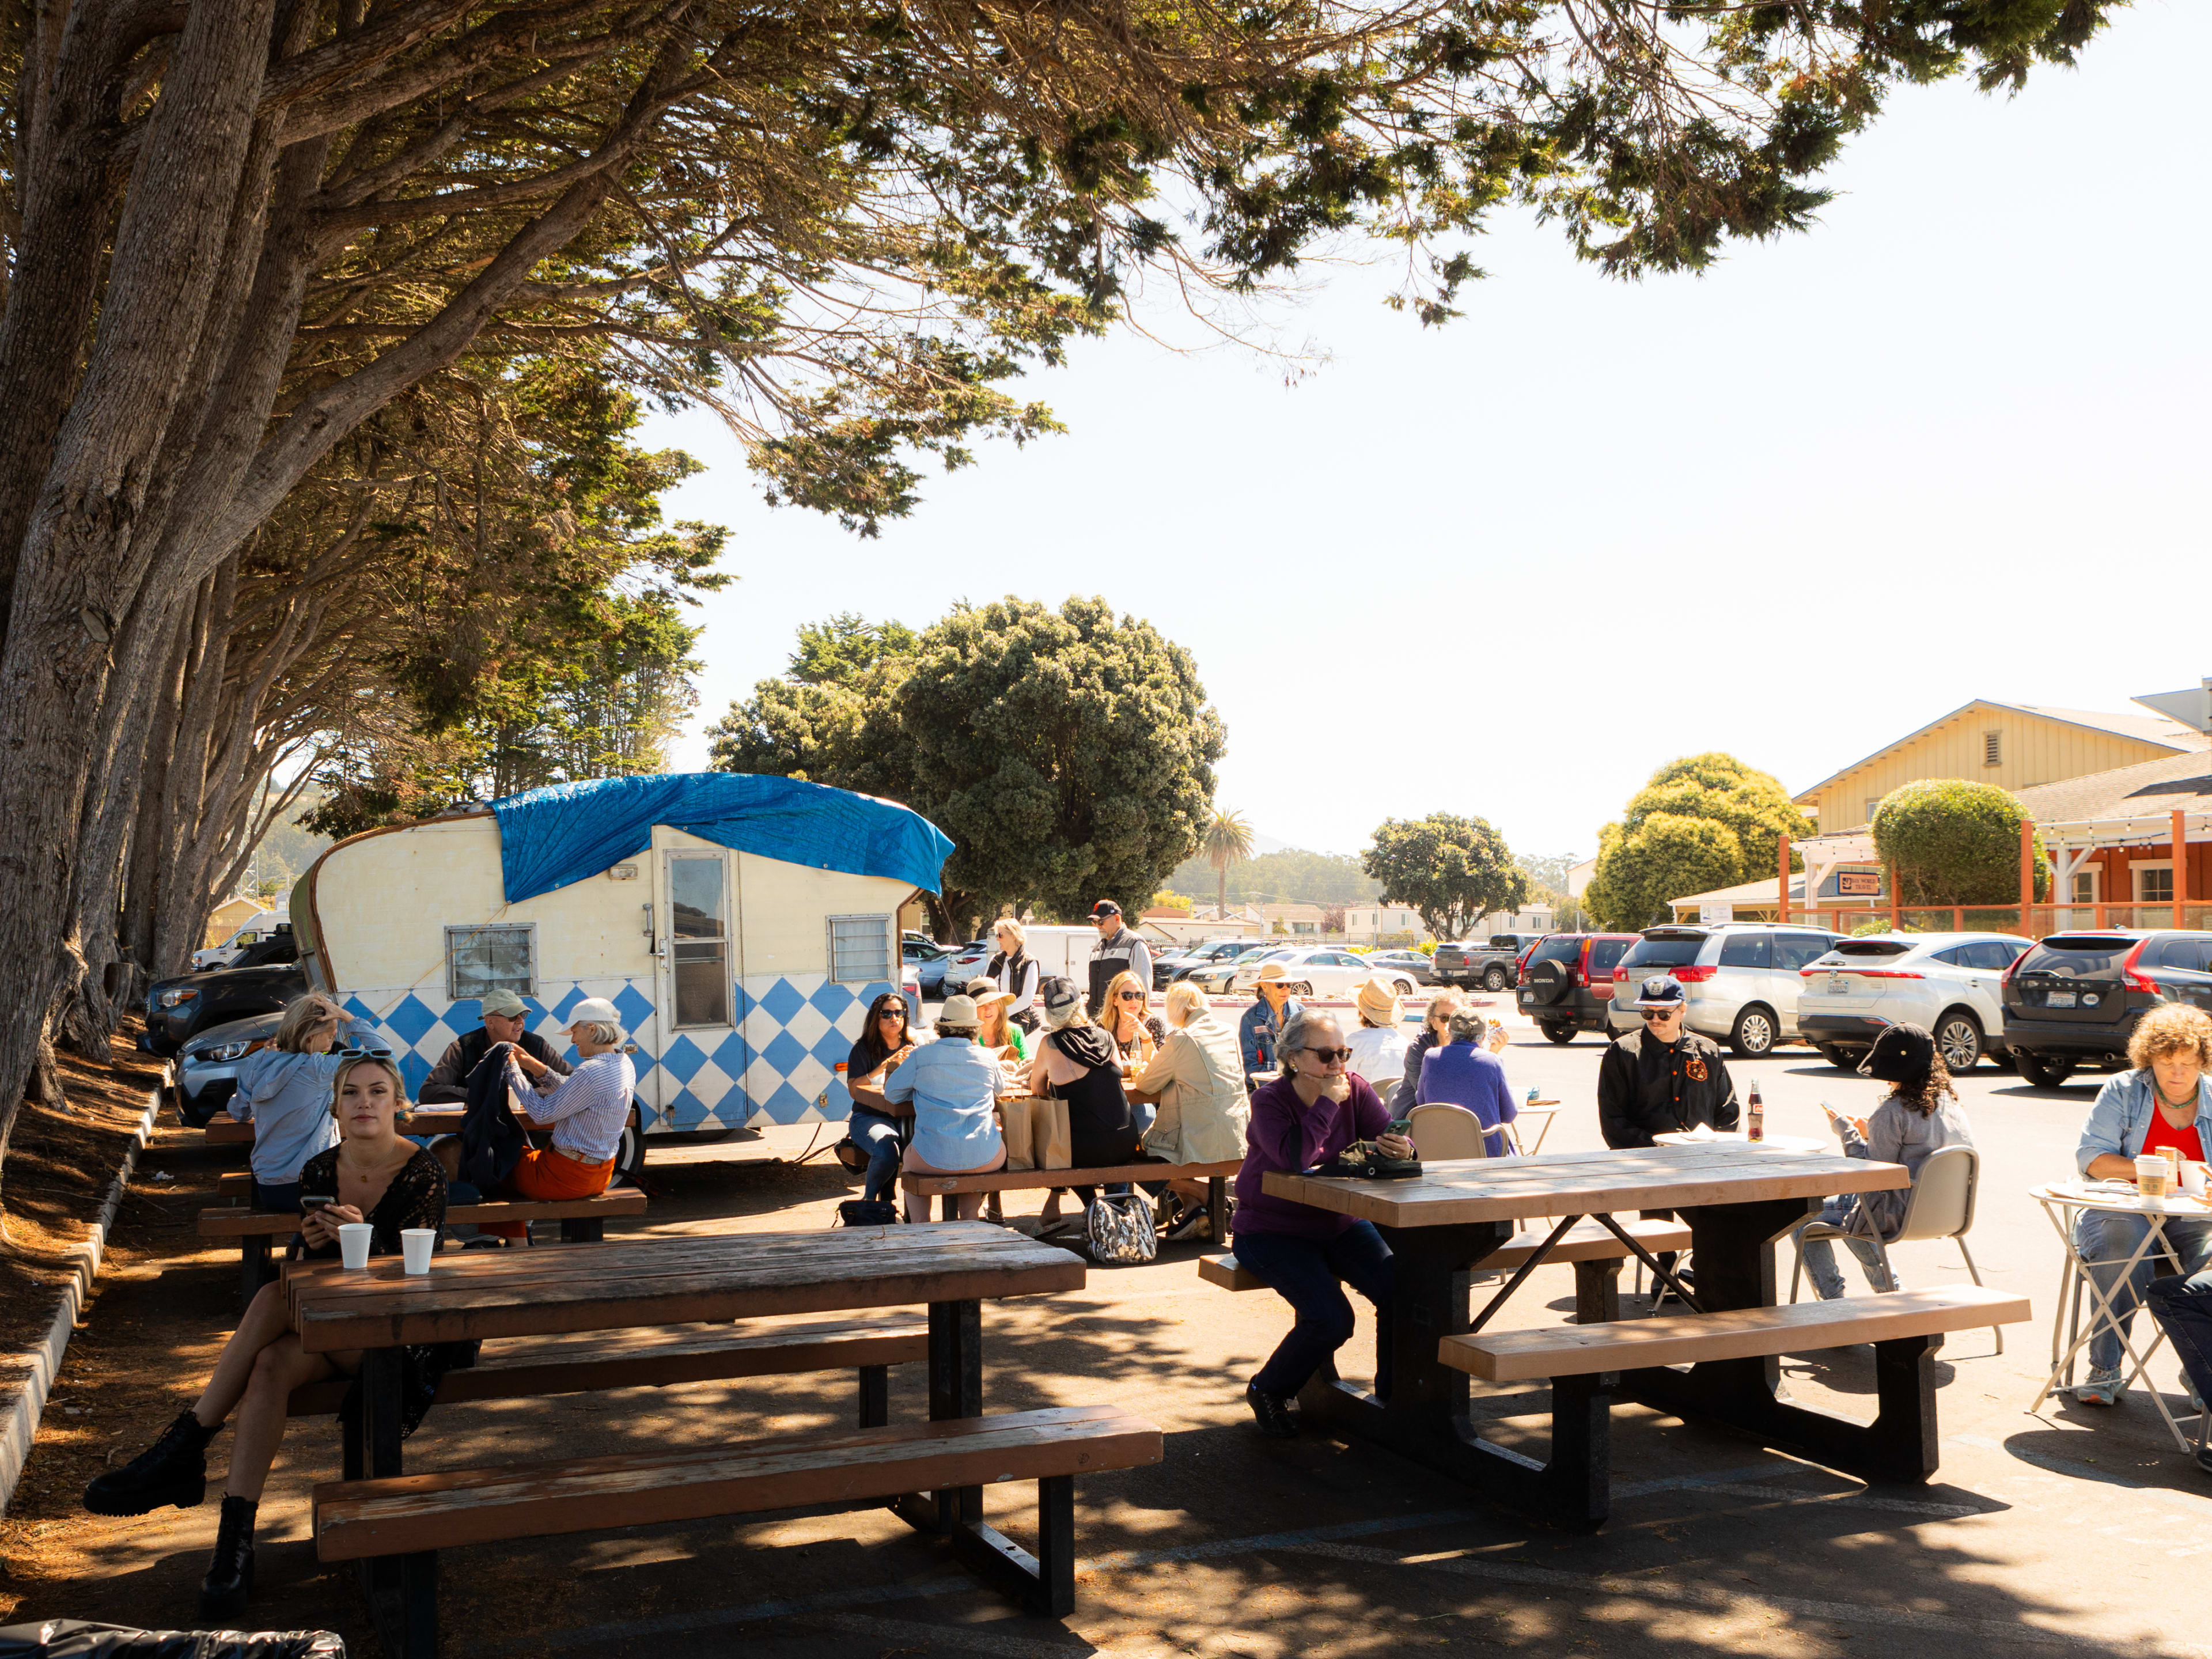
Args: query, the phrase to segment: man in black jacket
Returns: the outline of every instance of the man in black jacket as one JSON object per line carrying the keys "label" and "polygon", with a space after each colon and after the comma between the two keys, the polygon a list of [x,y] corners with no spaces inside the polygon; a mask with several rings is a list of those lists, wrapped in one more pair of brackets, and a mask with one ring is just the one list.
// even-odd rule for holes
{"label": "man in black jacket", "polygon": [[518,994],[503,988],[489,993],[481,1000],[482,1027],[460,1036],[450,1045],[418,1092],[418,1104],[465,1104],[469,1097],[468,1080],[495,1044],[514,1044],[565,1077],[571,1069],[542,1037],[525,1030],[528,1010]]}
{"label": "man in black jacket", "polygon": [[1654,1146],[1656,1133],[1688,1130],[1701,1123],[1720,1131],[1734,1131],[1739,1123],[1738,1103],[1718,1044],[1684,1028],[1685,994],[1680,982],[1662,975],[1643,981],[1637,1008],[1644,1014],[1644,1029],[1615,1038],[1601,1059],[1597,1086],[1601,1129],[1608,1148]]}

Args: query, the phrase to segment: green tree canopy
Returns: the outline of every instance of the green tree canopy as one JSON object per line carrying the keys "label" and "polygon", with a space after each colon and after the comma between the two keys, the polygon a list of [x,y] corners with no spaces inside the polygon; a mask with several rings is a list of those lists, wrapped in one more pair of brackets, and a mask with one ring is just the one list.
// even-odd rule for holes
{"label": "green tree canopy", "polygon": [[1429,932],[1440,939],[1458,939],[1486,913],[1518,909],[1528,892],[1528,878],[1515,862],[1502,836],[1485,819],[1438,811],[1421,820],[1386,820],[1376,831],[1361,862],[1365,872],[1381,884],[1383,902],[1405,904],[1418,911]]}
{"label": "green tree canopy", "polygon": [[1202,840],[1225,735],[1188,653],[1139,618],[1116,616],[1103,599],[1070,599],[1057,610],[1012,598],[981,606],[963,605],[919,635],[910,654],[846,658],[843,679],[819,686],[767,680],[714,728],[714,765],[724,770],[775,772],[899,799],[937,823],[957,844],[945,868],[939,926],[955,933],[1012,904],[1055,915],[1079,915],[1102,896],[1136,913]]}
{"label": "green tree canopy", "polygon": [[[1584,906],[1608,928],[1638,929],[1668,918],[1667,905],[1675,898],[1756,879],[1778,869],[1780,837],[1810,836],[1815,825],[1794,805],[1778,780],[1725,753],[1710,752],[1677,760],[1660,768],[1629,802],[1622,820],[1601,830],[1596,872],[1583,898]],[[1793,854],[1792,868],[1802,868]]]}
{"label": "green tree canopy", "polygon": [[[1906,905],[1954,906],[2017,904],[2020,890],[2020,853],[2022,826],[2033,821],[2025,805],[2011,793],[1990,784],[1953,778],[1909,782],[1882,798],[1870,824],[1877,851],[1895,869],[1899,902]],[[2052,869],[2039,847],[2035,855],[2034,890],[2039,900],[2049,897]]]}

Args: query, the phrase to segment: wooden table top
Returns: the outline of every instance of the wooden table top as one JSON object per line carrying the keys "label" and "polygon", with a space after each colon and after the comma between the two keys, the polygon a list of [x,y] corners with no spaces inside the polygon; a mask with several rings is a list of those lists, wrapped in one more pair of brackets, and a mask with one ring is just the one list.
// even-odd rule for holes
{"label": "wooden table top", "polygon": [[1442,1225],[1648,1209],[1670,1209],[1908,1188],[1911,1176],[1903,1165],[1840,1157],[1784,1155],[1730,1145],[1669,1146],[1426,1163],[1421,1178],[1399,1181],[1352,1180],[1269,1170],[1262,1179],[1265,1192],[1391,1227]]}
{"label": "wooden table top", "polygon": [[690,1235],[574,1246],[441,1254],[428,1276],[406,1276],[398,1258],[379,1258],[363,1271],[326,1263],[291,1273],[284,1285],[291,1321],[307,1352],[324,1352],[483,1338],[538,1335],[1008,1297],[1081,1289],[1086,1281],[1084,1259],[990,1224],[978,1222],[767,1233]]}

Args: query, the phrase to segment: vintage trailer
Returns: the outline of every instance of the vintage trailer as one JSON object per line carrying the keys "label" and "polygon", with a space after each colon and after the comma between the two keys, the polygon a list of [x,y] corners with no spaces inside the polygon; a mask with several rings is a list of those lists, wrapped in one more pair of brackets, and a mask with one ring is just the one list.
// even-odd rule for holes
{"label": "vintage trailer", "polygon": [[413,1093],[453,1038],[479,1024],[479,999],[495,988],[514,989],[531,1008],[531,1027],[562,1050],[568,1012],[585,997],[607,997],[620,1012],[638,1074],[637,1103],[647,1133],[735,1128],[758,1114],[778,1124],[843,1118],[850,1103],[833,1071],[859,1036],[868,1002],[899,981],[899,908],[920,890],[935,891],[951,842],[923,817],[896,804],[782,778],[713,773],[595,781],[543,789],[402,827],[369,831],[332,846],[299,880],[290,905],[307,975],[389,1036]]}

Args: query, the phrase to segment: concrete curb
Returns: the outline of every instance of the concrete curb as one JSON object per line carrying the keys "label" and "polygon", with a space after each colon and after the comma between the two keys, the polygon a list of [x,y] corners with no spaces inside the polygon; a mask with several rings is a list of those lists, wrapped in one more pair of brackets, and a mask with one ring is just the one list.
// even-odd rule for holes
{"label": "concrete curb", "polygon": [[155,1090],[87,1238],[76,1247],[78,1261],[74,1273],[62,1288],[60,1305],[45,1337],[21,1358],[28,1364],[21,1386],[0,1411],[0,1517],[6,1514],[30,1452],[41,1417],[81,1312],[99,1271],[107,1236],[142,1151],[149,1143],[161,1098]]}

